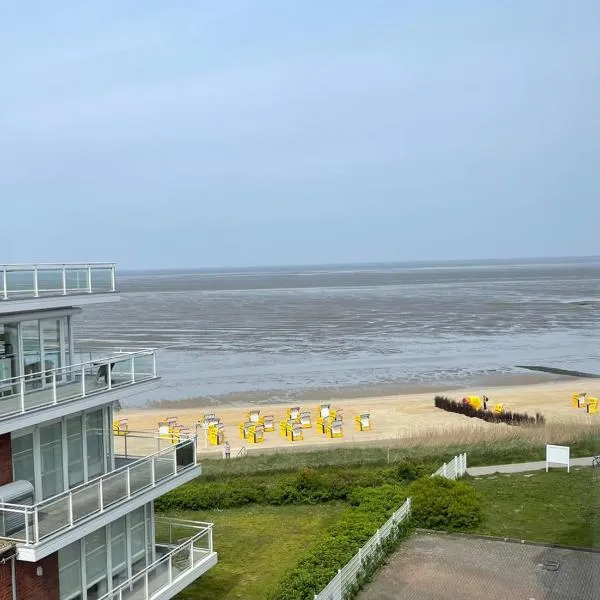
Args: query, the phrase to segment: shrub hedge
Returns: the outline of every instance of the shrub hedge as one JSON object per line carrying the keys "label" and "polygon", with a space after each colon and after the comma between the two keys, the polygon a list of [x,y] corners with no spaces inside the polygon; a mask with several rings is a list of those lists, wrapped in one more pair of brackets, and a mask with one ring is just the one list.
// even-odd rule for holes
{"label": "shrub hedge", "polygon": [[411,498],[412,518],[415,525],[422,528],[449,531],[464,531],[473,529],[481,522],[482,514],[480,500],[474,488],[469,483],[451,480],[440,477],[427,477],[414,482],[410,487],[409,494]]}
{"label": "shrub hedge", "polygon": [[487,422],[494,423],[503,423],[511,425],[543,425],[545,422],[544,416],[537,412],[535,417],[530,416],[526,413],[519,413],[506,411],[501,413],[496,413],[489,410],[476,409],[471,405],[465,402],[458,402],[447,397],[443,396],[434,396],[434,403],[435,406],[446,411],[461,414],[473,418],[479,418]]}
{"label": "shrub hedge", "polygon": [[[341,567],[347,563],[364,544],[404,501],[406,497],[406,487],[388,484],[376,488],[355,490],[349,497],[351,507],[346,508],[338,520],[324,535],[321,539],[309,548],[296,565],[282,580],[273,598],[280,600],[310,600],[325,587]],[[408,522],[403,522],[402,527],[382,545],[378,553],[389,553],[402,536],[408,531]],[[363,574],[356,586],[356,592],[362,583],[378,566],[377,560],[365,561]]]}
{"label": "shrub hedge", "polygon": [[332,501],[346,501],[356,488],[376,488],[389,484],[407,483],[432,470],[432,465],[417,461],[405,460],[390,466],[334,467],[315,468],[305,467],[291,473],[273,473],[215,478],[202,477],[157,499],[154,504],[158,510],[192,510],[223,509],[255,504],[283,505],[288,504],[314,504]]}

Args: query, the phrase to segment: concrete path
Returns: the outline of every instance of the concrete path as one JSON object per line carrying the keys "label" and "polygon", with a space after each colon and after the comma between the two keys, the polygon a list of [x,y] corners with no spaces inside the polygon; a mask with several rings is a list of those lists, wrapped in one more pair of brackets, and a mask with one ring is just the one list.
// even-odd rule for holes
{"label": "concrete path", "polygon": [[[546,466],[545,460],[537,462],[517,463],[511,464],[475,467],[467,468],[467,474],[473,477],[498,473],[513,473],[526,472],[540,470],[545,470]],[[585,457],[583,458],[575,458],[571,459],[571,467],[579,466],[583,466],[587,467],[592,466],[593,457]]]}

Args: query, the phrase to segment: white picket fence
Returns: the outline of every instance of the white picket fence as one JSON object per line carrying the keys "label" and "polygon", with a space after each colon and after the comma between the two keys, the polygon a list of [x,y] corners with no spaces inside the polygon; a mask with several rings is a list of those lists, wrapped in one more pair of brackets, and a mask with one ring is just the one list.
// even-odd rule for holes
{"label": "white picket fence", "polygon": [[[320,593],[314,596],[315,600],[344,600],[345,595],[354,584],[360,576],[364,563],[371,557],[376,559],[382,544],[396,529],[399,524],[411,514],[411,501],[409,497],[405,502],[375,534],[372,538],[367,541],[350,560],[347,564],[342,567],[334,577]],[[454,457],[449,463],[444,463],[432,476],[440,476],[452,479],[457,479],[466,473],[467,467],[467,457],[466,453]]]}

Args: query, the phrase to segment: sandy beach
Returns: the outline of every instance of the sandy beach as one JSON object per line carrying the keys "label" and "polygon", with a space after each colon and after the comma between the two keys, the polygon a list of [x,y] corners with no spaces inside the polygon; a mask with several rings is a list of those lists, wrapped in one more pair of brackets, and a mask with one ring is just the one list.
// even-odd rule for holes
{"label": "sandy beach", "polygon": [[[331,402],[332,408],[343,409],[344,438],[329,439],[317,432],[314,426],[318,413],[319,401],[303,403],[302,410],[311,410],[314,427],[304,430],[303,441],[291,442],[279,436],[278,424],[285,416],[288,406],[284,404],[251,405],[247,404],[190,408],[161,409],[153,408],[120,410],[118,418],[127,418],[129,431],[157,431],[158,422],[166,417],[176,417],[178,422],[193,431],[204,413],[215,413],[225,425],[225,434],[234,456],[243,445],[251,452],[269,449],[329,447],[344,444],[387,443],[399,445],[429,438],[454,440],[469,439],[473,436],[514,435],[519,428],[487,423],[437,409],[433,404],[434,393],[424,393],[343,399]],[[575,392],[586,392],[592,396],[600,397],[600,379],[570,379],[565,381],[496,387],[483,390],[465,389],[448,391],[441,389],[438,393],[457,399],[466,395],[486,393],[492,403],[503,402],[507,410],[543,414],[549,427],[560,425],[571,426],[600,425],[600,414],[589,414],[584,410],[571,407],[571,395]],[[249,444],[239,436],[239,424],[244,421],[247,410],[259,408],[262,415],[274,415],[276,431],[266,433],[262,444]],[[371,414],[372,430],[364,432],[355,431],[354,416],[363,413]],[[199,429],[199,451],[221,454],[223,449],[205,444],[203,431]],[[330,403],[326,398],[322,403]]]}

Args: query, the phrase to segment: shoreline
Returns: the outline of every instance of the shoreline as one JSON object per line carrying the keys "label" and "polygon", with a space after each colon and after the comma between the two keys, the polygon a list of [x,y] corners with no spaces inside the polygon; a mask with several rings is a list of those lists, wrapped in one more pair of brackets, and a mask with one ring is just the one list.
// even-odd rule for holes
{"label": "shoreline", "polygon": [[446,393],[469,389],[474,393],[479,389],[492,389],[500,387],[510,387],[579,380],[585,378],[572,376],[565,373],[556,373],[536,370],[479,376],[467,381],[424,383],[409,383],[397,382],[357,386],[333,386],[309,388],[295,391],[278,389],[266,390],[251,390],[244,392],[233,392],[217,395],[200,395],[174,400],[152,400],[141,406],[123,404],[123,410],[142,410],[149,409],[172,410],[210,407],[214,409],[221,407],[233,408],[245,407],[249,404],[260,406],[273,405],[292,405],[304,402],[333,402],[350,399],[379,398],[394,396],[409,396],[430,393],[434,395],[442,390]]}
{"label": "shoreline", "polygon": [[[571,407],[571,395],[576,392],[585,392],[600,398],[600,379],[581,379],[560,377],[551,381],[519,383],[482,387],[446,388],[439,386],[435,389],[413,393],[362,396],[332,399],[322,396],[317,400],[300,400],[296,397],[287,401],[264,403],[240,400],[234,404],[221,404],[217,406],[206,403],[194,407],[173,406],[129,408],[124,407],[116,414],[116,418],[127,418],[130,431],[157,431],[158,421],[172,415],[193,434],[196,422],[206,413],[215,413],[225,425],[225,436],[230,444],[233,457],[244,446],[251,452],[322,449],[347,444],[365,445],[386,443],[395,445],[459,443],[492,441],[499,438],[536,436],[550,443],[564,437],[600,425],[600,414],[589,414],[584,410]],[[491,404],[503,403],[507,410],[525,412],[533,416],[538,411],[546,418],[546,426],[541,428],[522,427],[494,424],[437,409],[433,404],[434,394],[447,395],[456,399],[469,395],[487,394]],[[239,437],[239,426],[246,418],[246,412],[253,408],[260,409],[262,415],[273,415],[276,431],[265,433],[265,441],[259,444],[250,444]],[[291,442],[279,436],[279,421],[286,418],[286,409],[291,406],[299,406],[311,412],[313,427],[304,431],[304,440]],[[317,407],[322,403],[329,404],[334,408],[344,410],[344,437],[330,439],[316,432]],[[203,430],[199,427],[199,453],[205,456],[222,456],[222,447],[209,445],[204,438]],[[363,413],[371,414],[372,431],[355,431],[355,416]]]}

